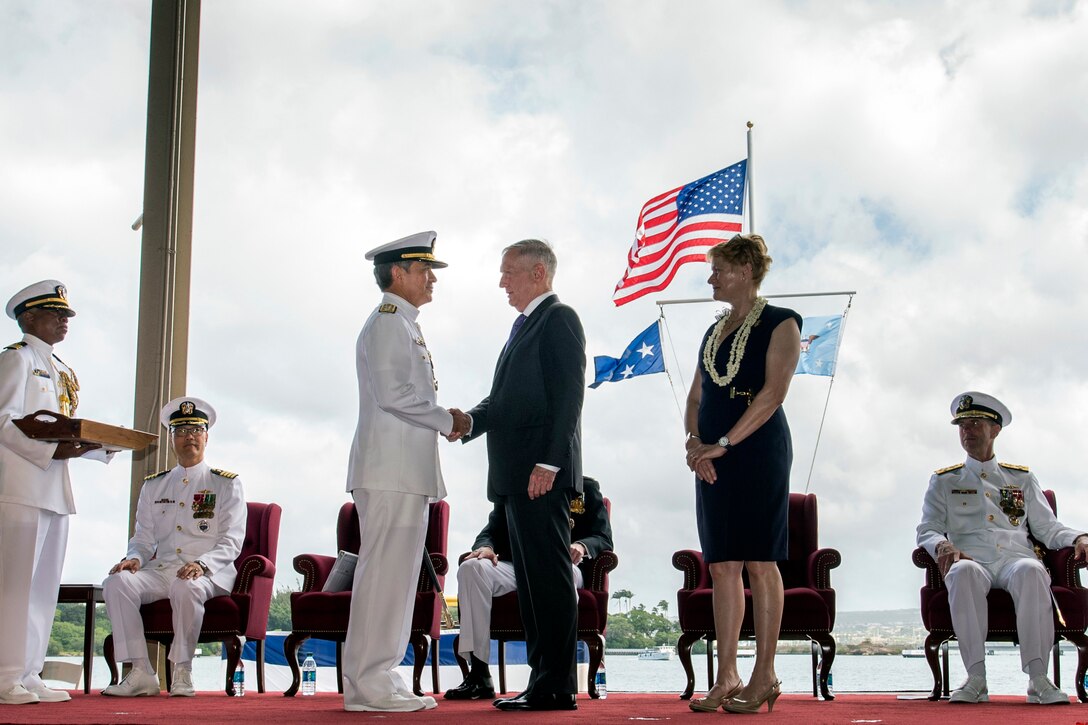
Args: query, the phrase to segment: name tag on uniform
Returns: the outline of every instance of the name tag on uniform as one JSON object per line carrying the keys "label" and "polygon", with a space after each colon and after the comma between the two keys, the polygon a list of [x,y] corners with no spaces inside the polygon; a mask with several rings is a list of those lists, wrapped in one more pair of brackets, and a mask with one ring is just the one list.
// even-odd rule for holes
{"label": "name tag on uniform", "polygon": [[43,378],[50,379],[51,377],[47,371],[40,369],[35,369],[32,371],[32,375]]}
{"label": "name tag on uniform", "polygon": [[950,491],[954,495],[974,495],[978,493],[977,489],[954,489]]}
{"label": "name tag on uniform", "polygon": [[172,504],[177,502],[173,499],[165,498],[160,499],[153,502],[155,504]]}

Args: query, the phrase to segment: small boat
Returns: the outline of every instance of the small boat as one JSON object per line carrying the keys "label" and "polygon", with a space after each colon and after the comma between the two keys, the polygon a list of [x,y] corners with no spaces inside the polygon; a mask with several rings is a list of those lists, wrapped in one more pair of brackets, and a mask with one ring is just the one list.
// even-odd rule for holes
{"label": "small boat", "polygon": [[646,648],[638,654],[638,659],[643,660],[668,660],[672,659],[674,652],[671,646],[660,646],[653,648]]}
{"label": "small boat", "polygon": [[753,658],[757,655],[755,649],[750,649],[740,648],[737,652],[737,658]]}
{"label": "small boat", "polygon": [[925,651],[921,649],[904,649],[901,653],[902,657],[907,658],[925,658]]}

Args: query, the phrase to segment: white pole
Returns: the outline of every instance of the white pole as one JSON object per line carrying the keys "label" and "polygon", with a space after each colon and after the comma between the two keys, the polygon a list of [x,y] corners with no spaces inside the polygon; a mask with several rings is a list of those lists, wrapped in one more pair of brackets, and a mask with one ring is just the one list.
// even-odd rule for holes
{"label": "white pole", "polygon": [[753,156],[752,152],[753,138],[752,134],[753,124],[750,120],[747,124],[747,152],[746,179],[748,210],[748,233],[752,234],[756,232],[755,223],[755,214],[753,177]]}

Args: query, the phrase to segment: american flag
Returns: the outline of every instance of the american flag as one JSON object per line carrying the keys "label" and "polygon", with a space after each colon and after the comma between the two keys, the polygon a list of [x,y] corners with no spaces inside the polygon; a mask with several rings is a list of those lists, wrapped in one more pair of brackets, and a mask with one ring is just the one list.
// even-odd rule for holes
{"label": "american flag", "polygon": [[653,197],[643,207],[639,215],[635,240],[629,252],[627,270],[615,290],[613,297],[614,305],[620,306],[645,295],[662,290],[671,283],[680,265],[690,262],[705,262],[705,252],[715,244],[728,239],[741,231],[747,160],[738,163],[678,188]]}

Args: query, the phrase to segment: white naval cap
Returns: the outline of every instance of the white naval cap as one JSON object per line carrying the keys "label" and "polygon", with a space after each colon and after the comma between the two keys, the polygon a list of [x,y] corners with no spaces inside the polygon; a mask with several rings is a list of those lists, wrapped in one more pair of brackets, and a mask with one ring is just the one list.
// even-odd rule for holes
{"label": "white naval cap", "polygon": [[164,406],[160,415],[160,420],[163,426],[169,428],[177,426],[196,425],[203,425],[210,429],[216,421],[216,413],[213,407],[202,399],[190,396],[182,396],[171,401]]}
{"label": "white naval cap", "polygon": [[69,318],[77,313],[67,304],[67,289],[60,281],[51,279],[41,281],[28,286],[15,294],[8,302],[6,308],[6,313],[9,318],[16,319],[25,311],[37,309],[54,309],[66,311]]}
{"label": "white naval cap", "polygon": [[995,398],[987,394],[975,391],[968,391],[957,396],[953,400],[950,407],[953,418],[951,423],[955,425],[962,419],[979,418],[990,420],[1003,427],[1011,424],[1011,413],[1005,405]]}
{"label": "white naval cap", "polygon": [[403,261],[419,261],[424,262],[435,268],[446,268],[447,264],[436,259],[433,253],[437,235],[435,231],[427,231],[410,235],[370,250],[364,257],[368,260],[373,260],[375,264]]}

